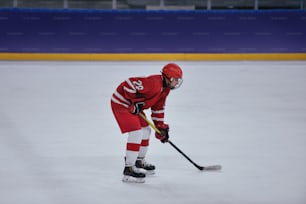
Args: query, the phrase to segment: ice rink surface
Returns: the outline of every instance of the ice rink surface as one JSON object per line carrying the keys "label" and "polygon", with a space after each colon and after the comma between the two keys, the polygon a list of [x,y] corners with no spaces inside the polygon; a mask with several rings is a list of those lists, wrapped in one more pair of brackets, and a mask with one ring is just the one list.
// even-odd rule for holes
{"label": "ice rink surface", "polygon": [[145,184],[126,184],[121,181],[126,141],[126,135],[121,135],[110,109],[110,98],[117,85],[128,77],[158,74],[165,62],[12,62],[0,61],[0,204],[102,204],[167,204],[171,203],[184,204],[306,204],[306,61],[259,62],[245,61],[217,62],[177,62],[184,70],[184,83],[179,89],[171,92],[168,98],[166,108],[166,121],[170,126],[170,136],[173,142],[197,163],[201,165],[220,164],[224,167],[221,172],[200,172],[168,144],[162,144],[152,136],[147,160],[157,166],[156,176],[147,177]]}

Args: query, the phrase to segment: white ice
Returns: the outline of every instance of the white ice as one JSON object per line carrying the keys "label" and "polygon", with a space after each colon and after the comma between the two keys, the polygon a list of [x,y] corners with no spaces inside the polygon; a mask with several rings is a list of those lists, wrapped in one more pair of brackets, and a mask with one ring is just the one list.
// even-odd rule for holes
{"label": "white ice", "polygon": [[166,107],[166,120],[170,125],[170,136],[173,142],[199,165],[222,164],[223,170],[219,172],[200,172],[172,147],[168,144],[162,144],[152,136],[147,160],[157,166],[157,175],[147,178],[145,184],[129,184],[121,182],[126,141],[126,135],[121,135],[111,112],[109,101],[112,93],[120,82],[131,76],[158,74],[165,62],[46,62],[41,61],[29,62],[0,61],[0,204],[102,204],[167,204],[171,203],[182,204],[306,204],[306,61],[261,62],[257,61],[205,62],[177,62],[184,70],[184,83],[179,89],[170,93]]}

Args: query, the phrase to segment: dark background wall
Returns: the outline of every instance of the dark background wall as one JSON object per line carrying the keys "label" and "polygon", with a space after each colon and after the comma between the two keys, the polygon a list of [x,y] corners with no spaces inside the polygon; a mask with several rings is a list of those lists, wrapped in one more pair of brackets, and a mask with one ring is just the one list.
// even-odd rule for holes
{"label": "dark background wall", "polygon": [[197,11],[138,11],[68,10],[60,9],[56,10],[40,9],[0,9],[0,52],[45,53],[306,53],[306,10],[265,10],[261,11],[247,10]]}

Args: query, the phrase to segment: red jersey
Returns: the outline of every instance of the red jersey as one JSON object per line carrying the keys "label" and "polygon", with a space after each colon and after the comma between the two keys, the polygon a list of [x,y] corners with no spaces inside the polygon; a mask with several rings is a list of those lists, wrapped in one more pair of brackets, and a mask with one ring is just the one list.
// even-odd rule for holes
{"label": "red jersey", "polygon": [[119,104],[127,108],[131,105],[132,101],[139,98],[144,99],[145,104],[143,109],[147,109],[151,108],[152,113],[151,116],[153,121],[156,125],[160,123],[164,123],[164,109],[166,98],[170,92],[169,88],[163,86],[163,80],[161,75],[152,75],[147,77],[132,77],[121,83],[113,94],[111,99],[113,103]]}

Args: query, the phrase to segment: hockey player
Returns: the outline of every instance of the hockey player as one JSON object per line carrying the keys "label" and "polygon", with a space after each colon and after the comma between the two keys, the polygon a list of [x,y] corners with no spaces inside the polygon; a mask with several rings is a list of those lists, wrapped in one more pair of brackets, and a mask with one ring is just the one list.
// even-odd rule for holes
{"label": "hockey player", "polygon": [[145,174],[154,174],[155,166],[145,161],[145,157],[148,149],[151,130],[149,126],[145,120],[139,116],[139,113],[144,114],[143,110],[147,109],[151,109],[151,117],[156,127],[160,130],[160,134],[155,133],[156,138],[160,140],[163,143],[167,142],[169,137],[169,128],[168,124],[164,123],[164,108],[167,97],[170,91],[179,87],[182,83],[182,70],[176,63],[169,63],[163,67],[161,74],[153,75],[146,77],[132,77],[121,83],[114,92],[111,99],[111,105],[113,113],[122,133],[128,133],[127,139],[125,159],[125,166],[123,172],[123,182],[144,182]]}

